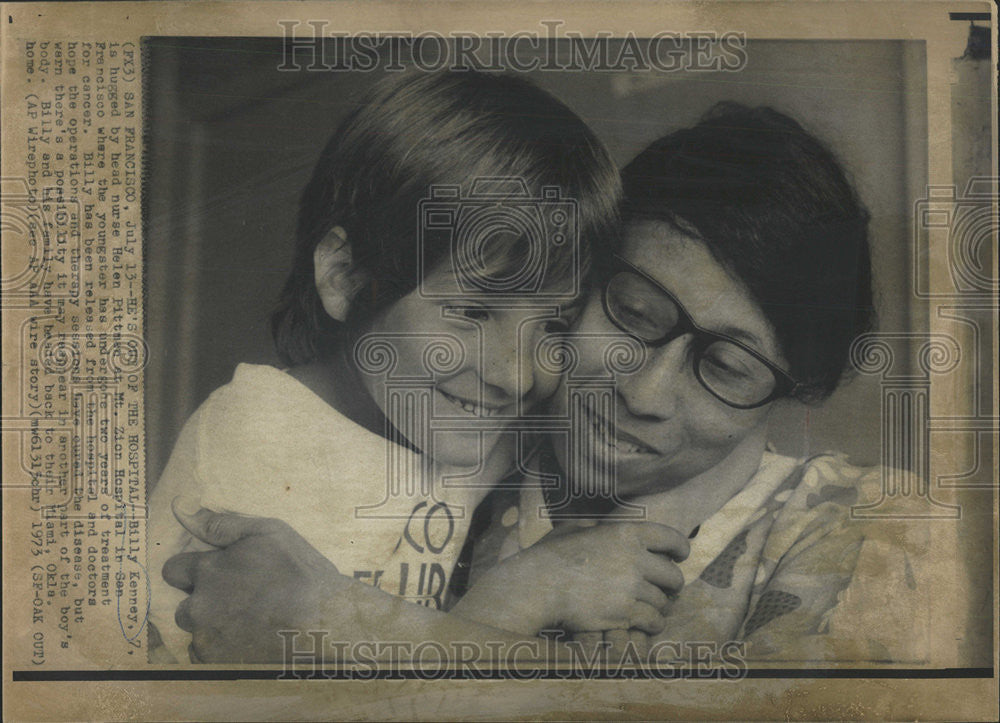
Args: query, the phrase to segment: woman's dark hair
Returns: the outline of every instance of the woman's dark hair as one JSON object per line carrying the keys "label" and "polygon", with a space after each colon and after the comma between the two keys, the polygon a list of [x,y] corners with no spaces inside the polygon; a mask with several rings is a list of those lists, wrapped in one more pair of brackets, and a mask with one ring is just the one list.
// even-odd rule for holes
{"label": "woman's dark hair", "polygon": [[[344,227],[356,262],[370,280],[352,305],[345,327],[358,328],[380,310],[417,288],[423,274],[451,253],[446,234],[430,235],[418,249],[418,204],[429,197],[432,187],[447,185],[460,189],[460,198],[467,198],[477,178],[521,178],[532,200],[551,186],[578,208],[577,243],[548,244],[545,281],[561,280],[573,273],[583,277],[592,265],[602,265],[599,257],[613,252],[618,228],[619,174],[603,146],[582,120],[555,98],[521,78],[475,72],[409,72],[379,82],[332,135],[301,198],[294,263],[272,319],[272,332],[280,359],[291,366],[326,357],[338,344],[345,326],[326,315],[315,287],[313,256],[316,246],[334,226]],[[524,268],[525,238],[507,244],[491,262],[506,263],[508,269]]]}
{"label": "woman's dark hair", "polygon": [[852,339],[872,326],[874,319],[867,214],[833,153],[789,117],[768,107],[751,108],[727,102],[714,106],[696,126],[666,135],[643,151],[623,171],[625,222],[664,221],[704,242],[716,259],[746,286],[774,328],[793,377],[800,383],[795,396],[804,402],[823,399],[835,390],[845,370]]}

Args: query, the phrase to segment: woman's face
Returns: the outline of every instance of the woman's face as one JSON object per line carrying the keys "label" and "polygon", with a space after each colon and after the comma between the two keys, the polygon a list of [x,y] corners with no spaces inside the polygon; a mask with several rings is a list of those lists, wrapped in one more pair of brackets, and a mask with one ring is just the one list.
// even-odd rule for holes
{"label": "woman's face", "polygon": [[[436,463],[464,467],[477,466],[491,453],[511,419],[529,413],[556,391],[561,377],[538,366],[534,351],[542,335],[566,330],[580,310],[581,299],[569,297],[551,302],[545,311],[537,304],[490,304],[488,297],[462,295],[449,264],[444,264],[426,277],[422,285],[379,314],[367,332],[389,340],[397,361],[390,378],[386,373],[362,374],[367,389],[392,424],[417,447],[431,452]],[[430,391],[427,413],[438,427],[447,423],[452,429],[433,432],[433,448],[428,446],[428,432],[416,409],[408,410],[388,401],[395,381],[409,377],[411,386]],[[558,317],[553,312],[557,301],[561,301]],[[440,355],[430,349],[436,345]]]}
{"label": "woman's face", "polygon": [[[617,464],[617,493],[624,498],[670,489],[716,466],[748,436],[765,425],[770,405],[751,409],[735,409],[711,394],[695,377],[690,333],[657,347],[648,347],[645,365],[636,373],[615,376],[615,453]],[[642,222],[629,228],[623,254],[626,260],[671,293],[699,327],[738,339],[780,367],[786,366],[774,333],[762,310],[752,299],[747,289],[714,259],[705,244],[662,222]],[[576,330],[583,334],[622,334],[607,317],[599,294],[594,294],[585,307]],[[604,375],[604,360],[599,348],[582,344],[576,375]],[[559,415],[566,415],[567,394],[558,394],[555,403]],[[600,425],[605,421],[591,414],[588,422]],[[584,457],[592,445],[582,445]]]}

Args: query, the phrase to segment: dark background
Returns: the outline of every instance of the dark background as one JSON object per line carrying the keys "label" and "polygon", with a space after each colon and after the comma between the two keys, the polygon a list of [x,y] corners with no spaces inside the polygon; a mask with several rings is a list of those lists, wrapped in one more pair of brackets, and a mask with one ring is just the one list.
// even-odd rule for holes
{"label": "dark background", "polygon": [[[151,482],[157,478],[184,421],[213,389],[227,382],[239,362],[275,363],[267,320],[290,265],[298,197],[328,136],[357,98],[382,72],[279,71],[283,46],[280,38],[155,38],[144,44],[146,120],[145,186],[146,337],[152,354],[146,376],[147,468]],[[533,72],[532,79],[567,103],[597,132],[621,166],[651,141],[672,130],[693,124],[716,100],[734,100],[752,105],[767,104],[791,115],[836,150],[873,215],[873,250],[881,329],[925,329],[926,320],[911,291],[911,208],[927,181],[925,61],[922,43],[902,41],[752,41],[747,44],[748,65],[740,72]],[[880,461],[880,398],[877,378],[855,378],[822,407],[810,409],[784,402],[771,434],[778,450],[795,456],[840,449],[861,465]]]}

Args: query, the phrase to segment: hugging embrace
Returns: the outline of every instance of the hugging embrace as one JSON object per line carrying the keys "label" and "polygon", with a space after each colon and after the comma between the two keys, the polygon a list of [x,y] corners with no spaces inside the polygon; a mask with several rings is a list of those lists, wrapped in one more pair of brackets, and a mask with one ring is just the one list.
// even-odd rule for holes
{"label": "hugging embrace", "polygon": [[[884,520],[872,525],[852,518],[852,507],[879,498],[882,470],[853,467],[839,454],[794,460],[769,450],[768,418],[784,399],[818,405],[842,383],[852,341],[872,326],[873,308],[867,213],[833,154],[794,120],[772,109],[720,103],[695,126],[662,136],[618,172],[595,134],[561,102],[522,79],[485,73],[407,73],[378,84],[332,135],[301,198],[294,264],[273,319],[274,340],[286,368],[244,365],[189,420],[150,499],[151,661],[282,662],[285,631],[324,631],[330,641],[528,641],[553,628],[581,640],[646,648],[662,641],[740,642],[748,660],[908,662],[924,655],[912,631],[925,624],[932,569],[926,528]],[[634,350],[634,364],[613,364],[611,348]],[[564,366],[556,369],[544,352],[557,345]]]}

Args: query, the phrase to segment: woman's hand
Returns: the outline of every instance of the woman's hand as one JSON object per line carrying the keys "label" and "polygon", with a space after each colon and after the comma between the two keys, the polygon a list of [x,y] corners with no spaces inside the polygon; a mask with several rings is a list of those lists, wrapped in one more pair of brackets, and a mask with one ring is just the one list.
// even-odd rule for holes
{"label": "woman's hand", "polygon": [[[337,569],[285,522],[194,508],[186,511],[175,500],[174,515],[197,539],[222,549],[204,552],[182,553],[169,559],[162,570],[166,582],[191,594],[177,609],[176,620],[182,628],[192,633],[191,659],[196,662],[283,662],[293,639],[282,639],[280,630],[304,633],[295,645],[296,651],[322,645],[324,650],[316,650],[318,664],[350,661],[354,644],[365,644],[366,665],[371,663],[371,644],[387,641],[412,651],[427,641],[461,647],[464,661],[471,645],[476,651],[471,659],[505,663],[543,663],[550,652],[565,660],[570,652],[559,645],[551,646],[457,616],[411,603],[339,573]],[[391,655],[406,657],[406,653],[394,653],[395,647],[387,646],[374,657],[391,661]]]}
{"label": "woman's hand", "polygon": [[189,650],[193,662],[274,662],[283,660],[285,643],[278,630],[306,631],[322,629],[326,621],[319,619],[326,603],[357,583],[345,576],[287,524],[279,520],[215,513],[205,509],[185,510],[177,498],[173,506],[175,516],[190,533],[202,541],[220,548],[216,551],[183,553],[169,559],[162,570],[166,582],[191,594],[178,607],[175,616],[177,624],[193,635]]}
{"label": "woman's hand", "polygon": [[684,560],[690,551],[687,539],[675,529],[654,523],[610,523],[550,536],[503,562],[487,573],[456,605],[452,612],[476,621],[531,636],[548,627],[564,628],[572,632],[633,628],[655,636],[664,629],[665,621],[661,611],[684,585],[683,575],[673,560]]}

